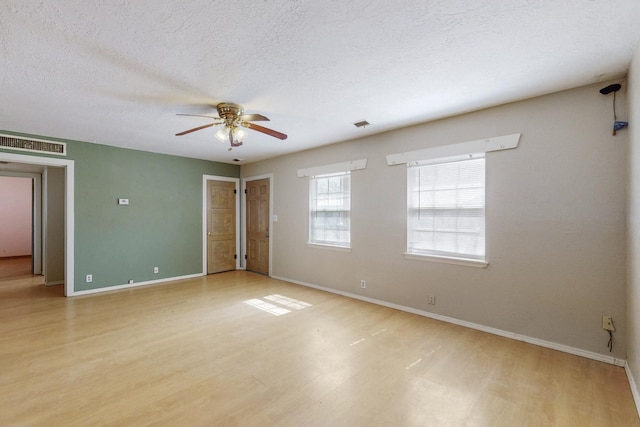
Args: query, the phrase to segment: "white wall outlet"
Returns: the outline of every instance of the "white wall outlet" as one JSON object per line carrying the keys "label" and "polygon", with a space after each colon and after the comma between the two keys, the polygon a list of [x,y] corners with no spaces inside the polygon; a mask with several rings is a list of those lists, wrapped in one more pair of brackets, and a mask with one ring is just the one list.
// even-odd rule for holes
{"label": "white wall outlet", "polygon": [[120,205],[129,205],[129,199],[124,198],[120,198],[118,199],[117,200],[117,204]]}
{"label": "white wall outlet", "polygon": [[606,316],[605,314],[602,319],[602,327],[604,330],[611,331],[615,331],[615,327],[611,316]]}
{"label": "white wall outlet", "polygon": [[429,295],[428,298],[428,303],[431,305],[435,305],[436,303],[436,299],[435,295]]}
{"label": "white wall outlet", "polygon": [[361,280],[360,286],[362,287],[360,288],[366,288],[366,282],[365,280]]}
{"label": "white wall outlet", "polygon": [[128,284],[133,284],[134,282],[131,278],[129,281],[128,279]]}
{"label": "white wall outlet", "polygon": [[153,268],[153,272],[154,274],[158,274],[159,273],[159,269],[157,266]]}
{"label": "white wall outlet", "polygon": [[86,283],[91,283],[93,279],[91,274],[87,274],[89,275],[86,275],[86,280],[85,278]]}

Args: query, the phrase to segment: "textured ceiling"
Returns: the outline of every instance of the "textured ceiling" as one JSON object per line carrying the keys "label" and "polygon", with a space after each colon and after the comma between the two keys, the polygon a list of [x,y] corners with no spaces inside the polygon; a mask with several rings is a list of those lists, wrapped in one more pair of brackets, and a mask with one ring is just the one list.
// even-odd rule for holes
{"label": "textured ceiling", "polygon": [[[0,10],[0,129],[226,162],[239,158],[245,163],[574,87],[624,76],[640,35],[640,0],[422,0],[368,0],[334,1],[258,0],[247,1],[185,0],[162,1],[150,0],[2,0]],[[264,114],[272,120],[261,124],[290,135],[285,142],[250,130],[244,146],[229,152],[228,146],[215,140],[211,128],[176,138],[175,133],[208,123],[207,118],[175,116],[179,113],[216,115],[214,105],[223,101],[243,104],[246,112]],[[357,130],[352,123],[366,119],[372,126]]]}

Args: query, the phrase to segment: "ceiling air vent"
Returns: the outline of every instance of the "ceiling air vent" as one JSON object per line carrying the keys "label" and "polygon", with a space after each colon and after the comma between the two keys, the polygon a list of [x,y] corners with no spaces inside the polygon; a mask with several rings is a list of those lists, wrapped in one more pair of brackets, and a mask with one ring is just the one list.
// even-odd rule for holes
{"label": "ceiling air vent", "polygon": [[13,150],[33,152],[46,153],[66,156],[66,144],[64,143],[21,137],[12,135],[0,134],[0,148],[4,149]]}

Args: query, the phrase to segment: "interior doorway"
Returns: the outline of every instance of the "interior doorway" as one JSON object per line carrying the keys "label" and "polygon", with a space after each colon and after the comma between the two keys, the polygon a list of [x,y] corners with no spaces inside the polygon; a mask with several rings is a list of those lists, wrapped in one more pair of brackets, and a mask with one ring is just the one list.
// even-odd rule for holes
{"label": "interior doorway", "polygon": [[270,274],[270,226],[271,178],[263,178],[247,181],[245,193],[246,199],[245,203],[246,209],[246,270],[266,275]]}
{"label": "interior doorway", "polygon": [[239,253],[240,241],[240,227],[239,214],[240,210],[239,191],[239,178],[234,178],[204,175],[203,180],[203,274],[210,274],[239,269],[240,265]]}
{"label": "interior doorway", "polygon": [[[52,197],[58,206],[49,205],[49,213],[56,211],[59,225],[53,223],[46,226],[47,215],[43,213],[40,221],[34,221],[34,228],[37,232],[39,226],[43,229],[47,228],[56,232],[60,243],[56,245],[52,244],[55,238],[47,239],[46,233],[42,233],[42,237],[33,239],[51,243],[46,251],[50,254],[49,261],[59,256],[59,261],[54,262],[60,271],[60,279],[57,284],[64,284],[64,296],[71,296],[75,295],[74,288],[74,208],[75,204],[74,195],[74,160],[0,152],[0,170],[4,172],[35,174],[44,187],[47,180],[42,177],[50,174],[51,182],[56,182],[55,188],[49,188],[60,195]],[[42,203],[48,192],[43,189],[41,195],[34,196],[34,201],[43,205],[34,208],[34,212],[41,212],[47,209],[47,203]],[[45,252],[44,244],[40,250],[33,250],[34,262],[34,272],[39,275],[47,268],[41,264],[39,273],[36,268],[35,258]],[[50,220],[54,215],[49,215]]]}
{"label": "interior doorway", "polygon": [[207,275],[236,269],[237,252],[236,243],[236,206],[237,190],[235,182],[212,180],[208,180],[207,186]]}
{"label": "interior doorway", "polygon": [[33,242],[32,238],[34,217],[33,212],[33,179],[20,176],[8,176],[0,175],[0,200],[2,200],[2,208],[0,212],[0,258],[31,257],[33,249]]}
{"label": "interior doorway", "polygon": [[34,168],[30,171],[12,169],[3,162],[0,166],[0,200],[2,200],[2,209],[0,209],[0,280],[5,281],[14,278],[22,278],[43,274],[42,265],[43,261],[42,244],[42,204],[41,199],[42,191],[42,176],[38,168]]}

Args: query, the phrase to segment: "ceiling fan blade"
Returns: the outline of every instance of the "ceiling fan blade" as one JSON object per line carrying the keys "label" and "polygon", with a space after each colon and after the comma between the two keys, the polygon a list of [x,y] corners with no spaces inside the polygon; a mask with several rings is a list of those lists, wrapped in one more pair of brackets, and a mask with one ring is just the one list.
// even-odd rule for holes
{"label": "ceiling fan blade", "polygon": [[262,115],[258,114],[246,114],[244,115],[239,116],[240,121],[241,120],[248,121],[270,121],[270,119]]}
{"label": "ceiling fan blade", "polygon": [[212,118],[213,119],[220,120],[220,118],[215,116],[207,115],[202,115],[186,114],[178,113],[175,115],[183,116],[200,117]]}
{"label": "ceiling fan blade", "polygon": [[198,127],[188,130],[175,134],[175,136],[180,136],[203,129],[213,126],[220,123],[213,123],[209,124]]}
{"label": "ceiling fan blade", "polygon": [[265,127],[253,123],[247,122],[243,122],[240,124],[244,127],[275,137],[279,139],[283,140],[287,139],[287,135]]}

